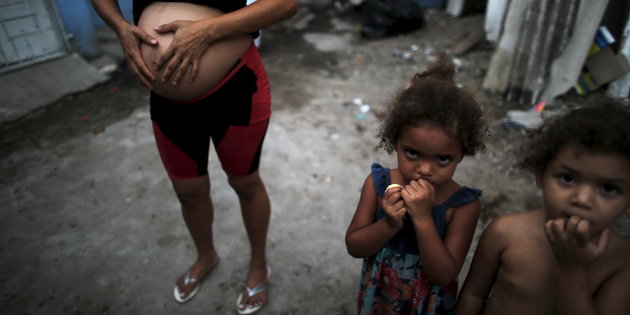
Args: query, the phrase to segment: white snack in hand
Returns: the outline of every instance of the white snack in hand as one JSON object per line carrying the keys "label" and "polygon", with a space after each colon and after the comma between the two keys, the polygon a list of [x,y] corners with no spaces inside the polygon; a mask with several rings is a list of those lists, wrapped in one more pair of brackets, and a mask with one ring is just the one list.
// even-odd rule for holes
{"label": "white snack in hand", "polygon": [[398,187],[402,188],[402,186],[398,184],[391,184],[386,188],[385,193],[387,193],[387,191],[391,188]]}

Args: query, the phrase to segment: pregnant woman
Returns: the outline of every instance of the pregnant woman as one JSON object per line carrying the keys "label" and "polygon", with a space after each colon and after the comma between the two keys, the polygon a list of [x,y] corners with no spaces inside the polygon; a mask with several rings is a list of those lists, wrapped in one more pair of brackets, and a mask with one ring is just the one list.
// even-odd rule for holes
{"label": "pregnant woman", "polygon": [[210,181],[207,170],[209,143],[213,143],[222,167],[227,174],[228,182],[237,194],[251,249],[251,255],[245,288],[237,296],[237,311],[242,314],[253,313],[263,306],[267,298],[266,285],[272,271],[266,260],[266,243],[270,212],[269,198],[258,171],[263,142],[271,114],[269,82],[253,39],[259,34],[259,30],[290,17],[296,12],[297,0],[259,0],[248,6],[245,0],[197,0],[162,2],[147,0],[134,0],[133,7],[135,25],[130,24],[124,19],[116,0],[92,0],[94,7],[107,24],[115,31],[121,43],[129,68],[142,83],[151,89],[150,110],[154,133],[160,156],[181,206],[183,217],[197,250],[197,260],[177,279],[174,289],[174,298],[181,303],[187,302],[198,292],[202,280],[220,261],[213,242],[213,207],[210,195]]}

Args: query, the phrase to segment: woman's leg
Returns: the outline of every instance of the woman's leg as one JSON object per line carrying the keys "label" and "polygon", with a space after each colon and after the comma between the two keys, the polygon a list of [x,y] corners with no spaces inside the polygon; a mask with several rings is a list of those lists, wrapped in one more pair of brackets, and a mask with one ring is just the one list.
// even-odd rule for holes
{"label": "woman's leg", "polygon": [[[246,176],[228,176],[229,183],[238,196],[240,204],[245,227],[248,235],[251,251],[251,258],[249,268],[249,272],[246,283],[248,287],[253,288],[267,281],[266,242],[270,216],[270,204],[269,197],[258,171]],[[255,295],[248,301],[246,289],[243,292],[243,303],[255,306],[263,304],[266,299],[266,290]],[[244,304],[242,308],[246,308]]]}
{"label": "woman's leg", "polygon": [[[208,175],[188,180],[171,180],[174,189],[181,205],[182,214],[198,253],[197,259],[189,269],[189,273],[190,278],[201,279],[213,268],[219,263],[219,256],[215,249],[213,241],[213,207],[210,195],[210,183]],[[182,298],[187,297],[199,284],[199,282],[189,283],[186,287],[184,284],[184,275],[178,278],[177,283]]]}

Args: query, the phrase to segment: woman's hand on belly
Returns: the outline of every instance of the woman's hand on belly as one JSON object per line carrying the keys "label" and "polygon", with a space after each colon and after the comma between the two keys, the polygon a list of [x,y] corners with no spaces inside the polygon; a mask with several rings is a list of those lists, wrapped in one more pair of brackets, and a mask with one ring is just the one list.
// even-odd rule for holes
{"label": "woman's hand on belly", "polygon": [[[210,32],[203,27],[205,22],[216,23],[213,18],[222,15],[221,11],[208,7],[182,2],[154,2],[145,9],[139,19],[138,26],[159,41],[159,46],[141,45],[141,53],[145,63],[158,79],[152,85],[152,89],[155,93],[172,100],[190,100],[205,94],[224,78],[251,44],[252,40],[251,36],[244,34],[216,39],[211,36],[205,36]],[[155,26],[160,26],[161,32],[156,32]],[[159,61],[161,68],[157,68]]]}
{"label": "woman's hand on belly", "polygon": [[134,25],[128,25],[123,29],[118,32],[118,37],[124,52],[126,61],[130,69],[133,73],[143,84],[149,88],[153,88],[151,81],[157,80],[155,76],[143,59],[140,49],[141,44],[147,44],[151,46],[158,46],[158,41],[142,29]]}
{"label": "woman's hand on belly", "polygon": [[201,59],[208,48],[213,41],[209,35],[203,21],[190,21],[179,20],[155,27],[154,30],[159,33],[174,33],[173,39],[169,46],[160,56],[156,64],[156,69],[162,73],[160,80],[164,82],[170,81],[175,86],[179,84],[188,70],[190,70],[187,80],[190,84],[195,79],[199,70]]}

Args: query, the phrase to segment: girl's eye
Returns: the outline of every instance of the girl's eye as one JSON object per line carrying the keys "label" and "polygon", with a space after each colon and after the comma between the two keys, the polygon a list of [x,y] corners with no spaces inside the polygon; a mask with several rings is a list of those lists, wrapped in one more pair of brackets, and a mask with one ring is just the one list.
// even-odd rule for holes
{"label": "girl's eye", "polygon": [[441,165],[446,165],[450,163],[452,159],[451,157],[447,156],[439,156],[437,160],[437,163]]}
{"label": "girl's eye", "polygon": [[405,149],[405,154],[410,158],[418,158],[419,154],[417,151],[408,149],[406,151]]}
{"label": "girl's eye", "polygon": [[560,182],[568,184],[572,184],[575,182],[575,178],[572,175],[568,174],[561,174],[556,177],[558,178]]}
{"label": "girl's eye", "polygon": [[617,186],[610,184],[604,184],[600,186],[600,191],[607,195],[614,195],[620,192],[619,188]]}

